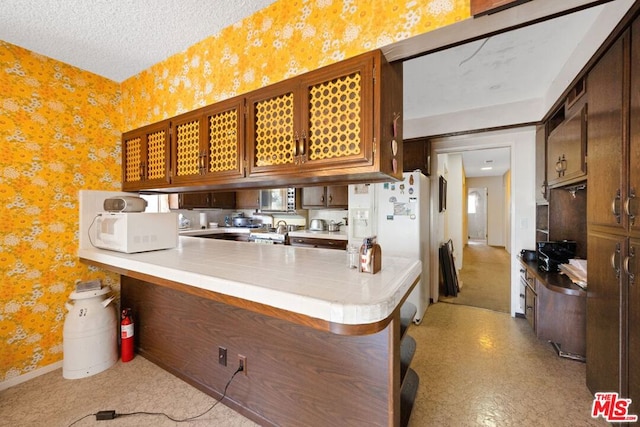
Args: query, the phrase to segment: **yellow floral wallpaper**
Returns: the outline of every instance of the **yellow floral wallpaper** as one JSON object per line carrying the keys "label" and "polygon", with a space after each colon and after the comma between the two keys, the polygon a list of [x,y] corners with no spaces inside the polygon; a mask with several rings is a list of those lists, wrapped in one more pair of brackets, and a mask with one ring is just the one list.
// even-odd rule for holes
{"label": "yellow floral wallpaper", "polygon": [[0,268],[2,279],[0,286],[0,382],[62,360],[62,328],[66,311],[63,305],[77,280],[99,278],[116,289],[119,285],[119,277],[98,271],[91,271],[77,260],[78,189],[120,190],[120,151],[119,146],[121,121],[119,85],[103,78],[0,41],[0,148]]}
{"label": "yellow floral wallpaper", "polygon": [[374,0],[280,0],[240,22],[125,81],[122,85],[124,121],[124,132],[241,94],[368,51],[469,18],[470,14],[469,0]]}
{"label": "yellow floral wallpaper", "polygon": [[64,305],[76,279],[98,279],[118,289],[119,277],[78,263],[77,255],[77,195],[79,189],[120,190],[120,137],[121,133],[291,77],[470,17],[469,0],[279,0],[270,6],[119,84],[4,42],[0,41],[0,140],[2,150],[0,161],[0,268],[3,280],[0,286],[0,383],[62,360],[62,330],[65,313]]}

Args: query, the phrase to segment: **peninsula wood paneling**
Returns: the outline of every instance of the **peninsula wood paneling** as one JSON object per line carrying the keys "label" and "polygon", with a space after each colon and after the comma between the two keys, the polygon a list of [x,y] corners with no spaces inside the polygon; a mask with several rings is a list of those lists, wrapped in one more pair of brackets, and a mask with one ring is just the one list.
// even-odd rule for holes
{"label": "peninsula wood paneling", "polygon": [[[247,375],[238,374],[229,388],[224,403],[262,425],[312,425],[316,426],[381,425],[399,425],[399,393],[400,381],[399,346],[392,344],[399,342],[399,313],[394,314],[394,318],[385,329],[377,333],[359,336],[345,336],[317,330],[135,279],[122,276],[122,304],[133,309],[136,326],[137,349],[140,354],[216,398],[220,397],[226,383],[238,366],[238,354],[247,356]],[[228,362],[226,367],[219,364],[217,358],[219,345],[227,349]]]}

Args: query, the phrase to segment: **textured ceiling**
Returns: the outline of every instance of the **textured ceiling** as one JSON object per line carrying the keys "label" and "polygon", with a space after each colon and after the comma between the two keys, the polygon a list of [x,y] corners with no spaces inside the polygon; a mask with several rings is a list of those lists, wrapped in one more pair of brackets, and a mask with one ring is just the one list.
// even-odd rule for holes
{"label": "textured ceiling", "polygon": [[[132,76],[272,4],[275,0],[1,0],[0,5],[0,39],[119,82]],[[602,8],[619,8],[622,15],[634,0],[618,0],[587,10],[410,60],[404,63],[404,120],[425,117],[440,117],[452,112],[476,111],[480,108],[526,101],[543,96],[574,51],[585,48],[582,42]],[[500,174],[509,168],[508,151],[484,153],[494,160],[494,173]],[[476,172],[488,159],[478,152],[478,156],[465,155],[465,167],[469,173],[484,175],[488,172]],[[540,120],[533,116],[530,121]]]}
{"label": "textured ceiling", "polygon": [[570,56],[574,52],[604,6],[600,6],[507,32],[404,62],[404,82],[420,82],[405,88],[405,119],[437,115],[539,98],[543,96]]}
{"label": "textured ceiling", "polygon": [[0,39],[113,80],[120,82],[181,51],[275,2],[274,0],[67,0],[1,0],[0,5]]}

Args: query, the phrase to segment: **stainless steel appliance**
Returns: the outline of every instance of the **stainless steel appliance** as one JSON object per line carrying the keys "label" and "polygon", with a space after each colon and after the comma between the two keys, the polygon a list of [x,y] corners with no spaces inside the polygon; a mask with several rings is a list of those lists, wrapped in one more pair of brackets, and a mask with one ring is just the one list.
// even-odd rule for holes
{"label": "stainless steel appliance", "polygon": [[268,189],[260,191],[260,210],[264,212],[291,212],[296,210],[296,193],[295,188],[281,188],[279,189]]}
{"label": "stainless steel appliance", "polygon": [[325,220],[323,219],[312,219],[310,223],[309,230],[314,231],[323,231],[327,229],[327,224]]}
{"label": "stainless steel appliance", "polygon": [[249,235],[249,241],[252,242],[262,244],[287,244],[288,234],[286,233],[282,233],[270,232],[258,231],[254,232],[252,231]]}

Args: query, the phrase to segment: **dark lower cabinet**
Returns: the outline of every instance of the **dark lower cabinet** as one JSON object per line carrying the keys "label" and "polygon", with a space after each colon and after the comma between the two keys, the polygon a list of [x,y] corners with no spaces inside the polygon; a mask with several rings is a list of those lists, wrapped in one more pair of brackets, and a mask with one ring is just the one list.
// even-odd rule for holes
{"label": "dark lower cabinet", "polygon": [[[331,323],[241,299],[146,275],[144,280],[121,276],[122,305],[133,309],[136,327],[135,336],[137,352],[154,363],[217,399],[221,398],[227,382],[237,368],[239,355],[246,357],[247,375],[236,375],[223,403],[261,425],[270,426],[406,426],[417,389],[417,376],[409,366],[415,347],[405,330],[413,315],[399,308],[385,321],[372,325],[346,325]],[[218,347],[227,348],[228,360],[226,367],[218,362]]]}
{"label": "dark lower cabinet", "polygon": [[621,309],[622,276],[620,269],[612,267],[610,260],[616,263],[621,259],[624,242],[624,237],[608,234],[591,232],[589,236],[588,247],[589,258],[587,312],[587,385],[592,393],[601,392],[620,392],[622,387],[621,372]]}
{"label": "dark lower cabinet", "polygon": [[535,332],[538,339],[551,342],[560,356],[584,361],[586,352],[586,309],[587,293],[565,276],[559,273],[548,273],[538,270],[536,261],[529,262],[521,261],[523,267],[521,271],[521,281],[524,286],[525,300],[525,317]]}

